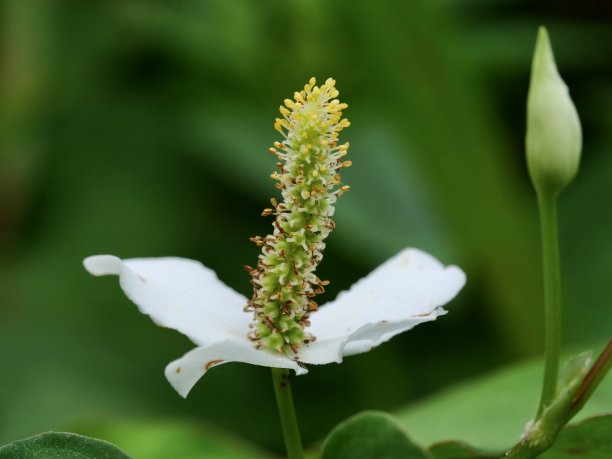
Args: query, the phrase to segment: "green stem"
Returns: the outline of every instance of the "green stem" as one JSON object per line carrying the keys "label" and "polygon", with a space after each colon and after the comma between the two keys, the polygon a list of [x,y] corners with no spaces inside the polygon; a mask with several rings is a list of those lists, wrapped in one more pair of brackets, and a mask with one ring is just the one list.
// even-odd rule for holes
{"label": "green stem", "polygon": [[551,404],[555,396],[558,378],[561,340],[561,281],[559,253],[556,194],[541,192],[538,197],[541,226],[543,262],[545,305],[545,366],[543,384],[540,404],[538,412],[538,418],[547,406]]}
{"label": "green stem", "polygon": [[601,382],[605,377],[612,367],[612,340],[610,340],[589,371],[583,381],[574,398],[570,407],[570,411],[568,417],[569,420],[580,410]]}
{"label": "green stem", "polygon": [[272,368],[272,375],[276,397],[288,459],[303,459],[304,455],[298,426],[293,403],[289,379],[290,371],[286,369],[276,368]]}
{"label": "green stem", "polygon": [[530,448],[521,442],[516,445],[502,456],[503,459],[532,459],[537,457],[542,451],[535,451]]}
{"label": "green stem", "polygon": [[554,441],[567,423],[581,408],[610,370],[612,366],[612,339],[607,345],[581,381],[572,381],[565,387],[566,392],[560,394],[553,405],[547,407],[543,413],[539,414],[537,419],[529,425],[521,440],[504,455],[502,459],[532,459],[537,457],[553,445]]}

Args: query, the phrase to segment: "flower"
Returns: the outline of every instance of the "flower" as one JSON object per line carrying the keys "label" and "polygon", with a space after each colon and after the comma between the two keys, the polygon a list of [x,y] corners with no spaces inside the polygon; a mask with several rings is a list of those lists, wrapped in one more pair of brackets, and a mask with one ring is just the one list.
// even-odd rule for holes
{"label": "flower", "polygon": [[158,325],[179,330],[198,346],[167,366],[164,373],[170,383],[181,396],[185,397],[200,378],[213,366],[234,361],[279,368],[293,369],[298,374],[306,374],[305,364],[324,364],[342,361],[343,357],[365,352],[420,323],[431,321],[447,312],[441,307],[456,295],[465,283],[465,274],[456,266],[445,267],[431,255],[416,249],[405,249],[384,263],[331,302],[310,313],[309,331],[317,337],[316,341],[303,344],[292,357],[264,348],[257,348],[247,336],[252,314],[243,310],[248,299],[220,281],[214,272],[197,261],[179,258],[146,258],[122,260],[112,255],[99,255],[86,258],[83,263],[88,272],[95,276],[118,275],[121,288],[143,313],[149,315]]}
{"label": "flower", "polygon": [[190,338],[198,346],[166,367],[165,376],[180,395],[185,397],[198,380],[213,366],[233,361],[293,370],[300,375],[307,372],[305,364],[323,364],[342,361],[343,356],[364,352],[420,323],[433,320],[446,312],[441,307],[453,298],[465,283],[465,274],[455,266],[445,267],[430,255],[415,249],[406,249],[386,262],[332,302],[319,308],[312,298],[323,291],[328,282],[320,280],[314,273],[323,256],[324,240],[335,226],[331,219],[337,197],[350,188],[341,184],[339,170],[352,164],[341,159],[347,154],[349,143],[339,144],[339,132],[351,124],[341,114],[347,105],[339,102],[334,80],[330,78],[320,87],[312,77],[308,83],[279,109],[283,118],[276,119],[275,126],[284,139],[269,150],[278,158],[278,171],[272,174],[283,197],[282,204],[271,198],[272,208],[264,209],[262,216],[276,215],[271,236],[250,238],[263,249],[256,268],[247,267],[253,287],[253,296],[249,300],[221,282],[213,271],[195,261],[177,258],[135,259],[122,260],[112,255],[97,255],[84,260],[85,268],[93,275],[119,275],[121,287],[130,299],[159,325],[176,329]]}
{"label": "flower", "polygon": [[554,196],[572,181],[578,170],[582,145],[582,135],[580,121],[575,107],[570,97],[568,88],[560,76],[556,66],[548,34],[544,27],[540,27],[533,58],[527,105],[527,123],[526,146],[528,168],[533,183],[538,193],[549,193]]}

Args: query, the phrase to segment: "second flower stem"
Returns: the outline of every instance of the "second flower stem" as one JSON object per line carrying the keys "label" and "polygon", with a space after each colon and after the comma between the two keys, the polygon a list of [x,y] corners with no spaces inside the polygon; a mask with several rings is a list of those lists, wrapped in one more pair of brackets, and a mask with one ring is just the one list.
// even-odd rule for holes
{"label": "second flower stem", "polygon": [[550,405],[555,396],[559,370],[561,339],[561,280],[559,250],[558,231],[556,194],[541,192],[538,197],[541,226],[543,262],[545,305],[545,366],[543,384],[538,416],[542,413],[546,406]]}
{"label": "second flower stem", "polygon": [[287,453],[288,459],[304,459],[304,454],[293,403],[289,378],[290,374],[290,370],[279,368],[272,368],[272,375],[276,397]]}

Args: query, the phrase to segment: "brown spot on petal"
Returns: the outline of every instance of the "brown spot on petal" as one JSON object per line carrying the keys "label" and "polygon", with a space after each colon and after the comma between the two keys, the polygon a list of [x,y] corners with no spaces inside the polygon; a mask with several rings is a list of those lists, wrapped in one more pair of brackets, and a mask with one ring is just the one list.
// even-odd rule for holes
{"label": "brown spot on petal", "polygon": [[204,370],[207,371],[214,366],[223,362],[222,358],[217,360],[214,360],[210,361],[204,365]]}
{"label": "brown spot on petal", "polygon": [[410,257],[406,256],[402,259],[401,264],[402,267],[406,267],[409,263],[409,258]]}
{"label": "brown spot on petal", "polygon": [[181,370],[181,367],[177,367],[175,371],[177,373],[175,374],[180,374]]}

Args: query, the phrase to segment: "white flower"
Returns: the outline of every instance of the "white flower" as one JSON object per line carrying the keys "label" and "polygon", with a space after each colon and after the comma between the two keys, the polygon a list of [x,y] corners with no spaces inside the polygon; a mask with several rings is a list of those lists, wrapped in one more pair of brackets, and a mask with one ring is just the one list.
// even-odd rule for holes
{"label": "white flower", "polygon": [[342,361],[344,356],[365,352],[420,323],[434,320],[447,312],[442,307],[456,295],[465,283],[465,274],[456,266],[445,267],[433,257],[417,249],[405,249],[387,261],[332,301],[311,314],[309,332],[316,337],[316,341],[303,345],[293,359],[282,354],[263,349],[257,349],[247,336],[253,315],[242,310],[249,300],[220,281],[212,270],[195,261],[180,258],[120,259],[111,255],[99,255],[86,258],[83,265],[93,276],[119,275],[120,285],[128,297],[160,326],[176,329],[191,339],[198,346],[166,367],[165,374],[169,382],[181,396],[185,397],[198,380],[213,366],[233,361],[272,367],[292,369],[298,374],[307,373],[304,364],[324,364]]}

